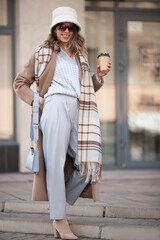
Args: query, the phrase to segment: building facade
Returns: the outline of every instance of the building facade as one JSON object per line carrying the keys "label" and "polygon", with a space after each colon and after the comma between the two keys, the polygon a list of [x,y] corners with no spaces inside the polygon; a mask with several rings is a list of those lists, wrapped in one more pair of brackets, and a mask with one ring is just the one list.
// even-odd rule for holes
{"label": "building facade", "polygon": [[95,72],[98,61],[97,57],[100,52],[109,52],[111,57],[112,69],[108,76],[104,78],[105,84],[96,94],[101,123],[103,162],[104,168],[153,168],[160,167],[160,1],[126,1],[70,0],[33,0],[0,0],[0,108],[1,112],[0,123],[0,172],[15,171],[26,172],[25,163],[28,149],[30,144],[29,133],[31,108],[15,96],[12,86],[14,78],[19,71],[22,70],[29,57],[36,49],[47,38],[51,21],[52,10],[57,7],[62,6],[68,6],[73,7],[77,10],[80,22],[83,28],[82,34],[85,35],[91,72]]}

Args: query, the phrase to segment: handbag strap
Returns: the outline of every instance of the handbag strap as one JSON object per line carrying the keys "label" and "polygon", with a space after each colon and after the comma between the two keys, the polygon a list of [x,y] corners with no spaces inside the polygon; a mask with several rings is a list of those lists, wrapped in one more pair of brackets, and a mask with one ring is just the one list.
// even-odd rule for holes
{"label": "handbag strap", "polygon": [[35,92],[34,94],[33,109],[31,116],[30,134],[31,142],[35,141],[33,142],[37,143],[38,139],[39,135],[38,137],[39,120],[39,93]]}

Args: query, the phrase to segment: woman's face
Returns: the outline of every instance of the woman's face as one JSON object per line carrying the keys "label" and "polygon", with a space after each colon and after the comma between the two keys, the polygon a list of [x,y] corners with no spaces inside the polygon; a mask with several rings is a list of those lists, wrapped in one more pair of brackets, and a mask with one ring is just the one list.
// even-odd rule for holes
{"label": "woman's face", "polygon": [[67,43],[73,38],[75,31],[75,25],[73,23],[65,22],[63,23],[57,24],[55,31],[55,32],[57,36],[57,38],[63,45]]}

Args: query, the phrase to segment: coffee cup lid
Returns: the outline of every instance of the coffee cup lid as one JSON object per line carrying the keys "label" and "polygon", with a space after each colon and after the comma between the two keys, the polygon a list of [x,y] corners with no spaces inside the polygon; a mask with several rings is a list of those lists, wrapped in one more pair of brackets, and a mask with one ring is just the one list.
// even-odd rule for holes
{"label": "coffee cup lid", "polygon": [[103,53],[99,54],[97,58],[104,56],[110,57],[109,53]]}

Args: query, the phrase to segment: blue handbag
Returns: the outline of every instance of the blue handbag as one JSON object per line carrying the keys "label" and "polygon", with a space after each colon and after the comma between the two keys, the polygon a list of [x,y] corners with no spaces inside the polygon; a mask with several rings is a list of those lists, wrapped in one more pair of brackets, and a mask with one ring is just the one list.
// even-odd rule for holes
{"label": "blue handbag", "polygon": [[32,111],[31,118],[30,131],[31,145],[28,152],[26,164],[26,168],[35,173],[38,173],[39,171],[39,155],[37,143],[38,141],[39,121],[39,93],[35,92],[37,93],[34,93],[33,109]]}

